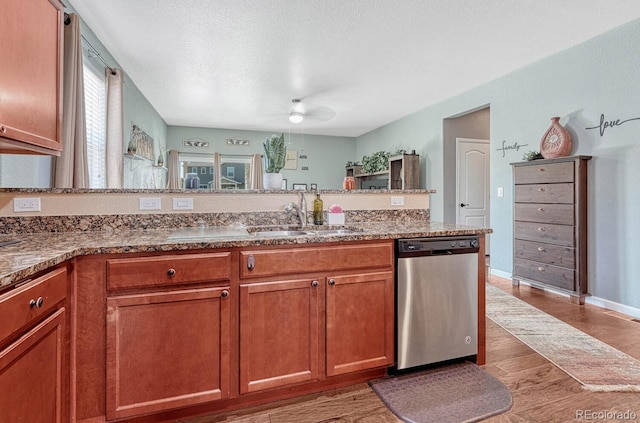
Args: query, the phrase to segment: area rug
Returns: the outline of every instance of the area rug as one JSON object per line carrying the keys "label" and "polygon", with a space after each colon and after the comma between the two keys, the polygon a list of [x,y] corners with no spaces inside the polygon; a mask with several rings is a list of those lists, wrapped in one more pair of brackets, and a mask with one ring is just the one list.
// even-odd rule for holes
{"label": "area rug", "polygon": [[582,384],[585,390],[595,391],[640,392],[640,361],[534,307],[494,286],[486,284],[486,316]]}
{"label": "area rug", "polygon": [[369,382],[370,386],[393,413],[405,422],[414,423],[427,423],[431,422],[444,423],[475,422],[509,410],[512,405],[512,398],[508,389],[499,381],[471,362],[463,362],[433,368],[419,372],[377,379]]}

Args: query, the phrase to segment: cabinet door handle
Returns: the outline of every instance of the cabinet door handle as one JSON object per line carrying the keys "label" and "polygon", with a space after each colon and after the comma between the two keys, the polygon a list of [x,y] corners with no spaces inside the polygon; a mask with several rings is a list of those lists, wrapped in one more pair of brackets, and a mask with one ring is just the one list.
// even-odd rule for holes
{"label": "cabinet door handle", "polygon": [[223,290],[221,293],[221,297],[223,298],[227,298],[229,295],[229,291],[227,290]]}
{"label": "cabinet door handle", "polygon": [[176,270],[172,268],[170,268],[167,272],[167,276],[170,278],[174,277],[176,274]]}
{"label": "cabinet door handle", "polygon": [[7,132],[7,128],[3,125],[0,125],[0,133],[5,133]]}
{"label": "cabinet door handle", "polygon": [[331,286],[335,285],[336,282],[335,279],[331,278],[331,280],[330,278],[328,282]]}
{"label": "cabinet door handle", "polygon": [[31,299],[29,303],[30,308],[40,308],[44,305],[44,301],[43,297],[39,297],[36,299]]}
{"label": "cabinet door handle", "polygon": [[313,280],[311,284],[313,288],[314,287],[318,287],[319,286],[319,282],[317,280]]}
{"label": "cabinet door handle", "polygon": [[255,259],[254,255],[249,255],[247,261],[247,267],[249,271],[252,271],[255,267]]}

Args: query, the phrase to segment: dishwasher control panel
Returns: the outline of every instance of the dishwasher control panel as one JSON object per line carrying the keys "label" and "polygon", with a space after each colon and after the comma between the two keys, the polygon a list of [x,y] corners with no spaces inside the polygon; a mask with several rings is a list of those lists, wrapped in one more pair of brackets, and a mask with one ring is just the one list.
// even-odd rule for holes
{"label": "dishwasher control panel", "polygon": [[397,240],[398,255],[417,253],[422,253],[419,255],[442,254],[454,254],[476,252],[479,250],[479,241],[478,236],[461,236],[457,237],[416,238],[402,239]]}

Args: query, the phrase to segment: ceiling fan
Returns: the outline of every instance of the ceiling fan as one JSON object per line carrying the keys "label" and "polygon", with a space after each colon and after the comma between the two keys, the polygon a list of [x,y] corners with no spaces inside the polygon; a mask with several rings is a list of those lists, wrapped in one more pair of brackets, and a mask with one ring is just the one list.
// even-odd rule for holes
{"label": "ceiling fan", "polygon": [[335,117],[335,111],[326,106],[312,104],[305,100],[296,98],[296,99],[291,100],[291,104],[286,115],[289,121],[293,124],[298,124],[303,122],[325,122]]}

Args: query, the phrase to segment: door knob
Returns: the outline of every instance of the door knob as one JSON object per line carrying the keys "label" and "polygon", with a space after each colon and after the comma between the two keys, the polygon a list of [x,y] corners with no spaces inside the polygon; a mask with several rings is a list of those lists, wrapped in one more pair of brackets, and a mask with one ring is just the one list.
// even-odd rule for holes
{"label": "door knob", "polygon": [[460,207],[465,207],[469,205],[470,204],[460,203]]}

